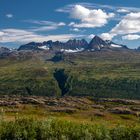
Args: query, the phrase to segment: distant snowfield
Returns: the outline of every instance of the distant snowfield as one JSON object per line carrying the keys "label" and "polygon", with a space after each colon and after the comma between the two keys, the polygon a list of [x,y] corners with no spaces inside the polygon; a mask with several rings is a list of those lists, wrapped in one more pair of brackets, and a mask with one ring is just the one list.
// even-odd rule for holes
{"label": "distant snowfield", "polygon": [[[84,50],[84,48],[79,48],[81,49],[77,48],[75,49],[63,49],[59,50],[62,52],[73,53],[80,52]],[[45,46],[38,46],[39,49],[47,50],[51,49],[49,47]]]}
{"label": "distant snowfield", "polygon": [[71,49],[61,49],[61,52],[73,53],[80,52],[84,50],[84,48],[79,49],[77,48],[73,50]]}
{"label": "distant snowfield", "polygon": [[111,44],[111,47],[121,48],[122,46],[115,44]]}
{"label": "distant snowfield", "polygon": [[49,47],[45,46],[38,46],[39,49],[49,50]]}

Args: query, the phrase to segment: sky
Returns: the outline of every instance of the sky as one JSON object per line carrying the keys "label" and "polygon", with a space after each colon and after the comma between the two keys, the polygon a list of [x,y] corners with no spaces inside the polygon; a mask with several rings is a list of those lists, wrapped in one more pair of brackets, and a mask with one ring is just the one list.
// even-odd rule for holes
{"label": "sky", "polygon": [[117,43],[124,44],[131,48],[137,48],[140,44],[140,0],[0,0],[0,46],[11,47],[16,48],[23,44],[25,44],[33,41],[37,42],[41,42],[51,40],[55,41],[59,40],[64,42],[70,39],[76,38],[77,39],[85,39],[89,41],[96,35],[100,36],[103,40],[111,40]]}

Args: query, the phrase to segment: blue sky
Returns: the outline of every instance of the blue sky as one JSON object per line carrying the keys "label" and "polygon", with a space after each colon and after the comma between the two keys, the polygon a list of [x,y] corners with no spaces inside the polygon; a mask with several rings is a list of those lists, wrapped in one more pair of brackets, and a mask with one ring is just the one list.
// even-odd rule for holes
{"label": "blue sky", "polygon": [[114,42],[128,45],[128,47],[133,48],[140,46],[140,0],[9,0],[0,0],[0,46],[13,47],[18,47],[19,45],[27,43],[32,41],[41,42],[49,40],[55,40],[66,41],[72,38],[84,38],[88,41],[96,35],[98,35],[106,40],[113,40]]}

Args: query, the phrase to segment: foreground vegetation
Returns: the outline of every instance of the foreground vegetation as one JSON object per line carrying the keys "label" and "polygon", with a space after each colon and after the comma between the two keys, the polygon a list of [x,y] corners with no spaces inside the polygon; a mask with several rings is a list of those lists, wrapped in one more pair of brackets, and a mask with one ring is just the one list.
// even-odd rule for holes
{"label": "foreground vegetation", "polygon": [[62,121],[55,119],[49,119],[45,121],[38,121],[31,119],[16,119],[15,121],[11,121],[7,122],[1,121],[0,124],[0,139],[5,140],[139,140],[140,138],[140,126],[134,126],[128,127],[120,125],[112,128],[108,128],[107,126],[100,125],[80,124],[68,121]]}
{"label": "foreground vegetation", "polygon": [[59,98],[58,97],[30,96],[5,96],[0,96],[0,140],[62,140],[140,140],[140,100],[110,99],[100,99],[89,97],[73,97],[67,96]]}
{"label": "foreground vegetation", "polygon": [[19,118],[23,117],[30,118],[34,118],[38,120],[46,120],[47,118],[54,117],[60,120],[63,120],[75,122],[80,124],[81,123],[93,124],[94,125],[99,124],[106,125],[109,127],[113,127],[121,124],[127,126],[136,125],[140,123],[140,101],[134,100],[111,99],[98,99],[98,102],[97,100],[90,97],[84,98],[86,97],[69,97],[67,96],[62,98],[54,97],[49,97],[29,96],[25,97],[15,96],[5,96],[1,98],[0,99],[0,117],[2,120],[9,121],[14,120],[18,117]]}

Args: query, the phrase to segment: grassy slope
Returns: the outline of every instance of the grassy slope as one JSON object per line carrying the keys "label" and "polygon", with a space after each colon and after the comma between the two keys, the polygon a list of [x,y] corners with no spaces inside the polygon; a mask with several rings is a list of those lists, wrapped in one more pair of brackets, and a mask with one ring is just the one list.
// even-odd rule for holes
{"label": "grassy slope", "polygon": [[[121,102],[116,99],[116,100],[112,102],[108,101],[110,100],[101,102],[102,99],[98,102],[92,99],[92,98],[75,97],[71,97],[57,98],[53,97],[47,98],[49,97],[32,96],[27,98],[19,96],[13,96],[7,97],[9,96],[2,98],[0,98],[0,102],[4,101],[3,106],[1,103],[0,110],[0,120],[14,120],[17,118],[33,118],[39,120],[44,120],[50,118],[56,118],[59,120],[63,120],[70,121],[81,124],[81,123],[94,124],[92,125],[99,124],[105,125],[109,127],[113,127],[122,124],[122,125],[131,126],[139,124],[140,122],[139,115],[140,117],[140,102],[135,101],[127,103],[125,101]],[[115,113],[114,113],[110,110],[115,110],[115,108],[120,108],[118,109],[123,111],[119,111]],[[126,110],[130,110],[128,112],[124,111]],[[28,102],[23,102],[23,101],[27,101]],[[32,98],[32,102],[30,102],[31,100]]]}
{"label": "grassy slope", "polygon": [[[67,94],[72,95],[96,95],[96,93],[107,96],[111,91],[109,97],[115,96],[113,97],[122,97],[127,98],[125,97],[131,98],[131,95],[135,94],[133,98],[140,97],[139,93],[140,77],[140,53],[132,52],[91,52],[84,52],[86,53],[73,54],[69,54],[64,56],[64,61],[59,62],[55,63],[48,61],[43,61],[36,58],[32,59],[24,60],[0,60],[0,94],[24,94],[47,95],[60,95],[61,93],[60,89],[56,80],[54,77],[53,73],[55,69],[65,69],[65,73],[71,78],[71,85],[67,85],[72,87]],[[129,91],[126,91],[127,87],[130,87]],[[112,81],[106,81],[105,79],[108,79]],[[125,95],[118,96],[122,93]],[[115,84],[117,86],[115,89]]]}

